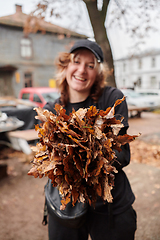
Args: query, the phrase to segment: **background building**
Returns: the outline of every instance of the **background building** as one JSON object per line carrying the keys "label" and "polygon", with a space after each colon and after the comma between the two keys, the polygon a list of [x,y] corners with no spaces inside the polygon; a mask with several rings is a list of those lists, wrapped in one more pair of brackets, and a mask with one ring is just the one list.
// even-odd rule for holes
{"label": "background building", "polygon": [[149,51],[136,55],[116,60],[115,63],[115,71],[117,87],[119,88],[123,88],[144,89],[160,89],[160,50],[151,50],[153,51]]}
{"label": "background building", "polygon": [[[18,97],[18,94],[21,88],[29,86],[47,86],[54,87],[55,82],[54,77],[55,72],[54,63],[55,58],[59,52],[65,51],[70,48],[74,41],[80,38],[86,38],[86,36],[77,33],[69,30],[44,21],[43,20],[39,22],[42,32],[38,31],[38,32],[29,34],[29,35],[24,32],[24,27],[26,23],[28,16],[22,12],[22,6],[16,4],[16,10],[15,14],[7,16],[0,17],[0,96],[13,96]],[[38,22],[33,23],[34,27]]]}

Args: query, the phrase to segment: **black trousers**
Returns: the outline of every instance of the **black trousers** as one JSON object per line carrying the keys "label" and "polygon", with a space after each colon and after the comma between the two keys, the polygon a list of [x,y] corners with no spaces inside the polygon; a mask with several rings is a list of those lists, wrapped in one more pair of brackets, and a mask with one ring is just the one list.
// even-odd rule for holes
{"label": "black trousers", "polygon": [[135,210],[131,207],[128,210],[122,213],[117,215],[113,215],[113,221],[111,226],[110,227],[108,216],[91,211],[88,213],[87,222],[81,227],[77,229],[68,228],[62,225],[57,221],[50,215],[49,216],[48,228],[49,240],[88,240],[89,233],[90,235],[92,240],[134,240],[134,237],[137,226],[137,218]]}

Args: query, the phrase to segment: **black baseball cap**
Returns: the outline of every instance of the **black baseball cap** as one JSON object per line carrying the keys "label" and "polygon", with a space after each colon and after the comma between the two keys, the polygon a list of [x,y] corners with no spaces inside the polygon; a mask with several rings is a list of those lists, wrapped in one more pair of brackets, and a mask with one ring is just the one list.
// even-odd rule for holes
{"label": "black baseball cap", "polygon": [[103,62],[103,53],[101,48],[96,42],[88,40],[89,39],[83,39],[76,41],[74,45],[72,47],[69,52],[71,53],[80,48],[86,48],[90,50],[95,56],[97,58],[98,62]]}

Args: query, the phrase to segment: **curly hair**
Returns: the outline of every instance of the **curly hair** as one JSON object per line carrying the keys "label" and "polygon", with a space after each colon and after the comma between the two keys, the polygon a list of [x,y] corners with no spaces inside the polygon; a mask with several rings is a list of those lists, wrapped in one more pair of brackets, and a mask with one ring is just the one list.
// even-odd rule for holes
{"label": "curly hair", "polygon": [[[59,90],[60,90],[61,96],[60,98],[61,102],[65,107],[69,100],[69,96],[68,92],[69,92],[68,88],[68,84],[66,80],[66,70],[68,66],[69,63],[74,61],[74,59],[77,54],[78,50],[73,53],[68,53],[64,52],[60,53],[56,60],[55,61],[55,65],[57,69],[56,80],[56,85]],[[102,90],[106,84],[107,70],[107,65],[106,67],[104,63],[98,63],[98,62],[95,56],[95,66],[97,69],[97,75],[94,83],[91,89],[90,95],[92,99],[96,102],[97,102],[99,97],[101,94]]]}

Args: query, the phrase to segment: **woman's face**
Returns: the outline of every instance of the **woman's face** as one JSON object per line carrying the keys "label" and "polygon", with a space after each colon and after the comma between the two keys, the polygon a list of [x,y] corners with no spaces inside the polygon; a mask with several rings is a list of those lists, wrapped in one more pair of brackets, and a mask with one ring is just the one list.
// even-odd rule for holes
{"label": "woman's face", "polygon": [[88,93],[89,96],[90,90],[95,81],[97,74],[97,68],[95,68],[95,59],[94,54],[90,51],[86,49],[82,49],[77,53],[72,62],[70,62],[67,68],[66,73],[66,80],[68,84],[70,93],[72,92],[83,93]]}

